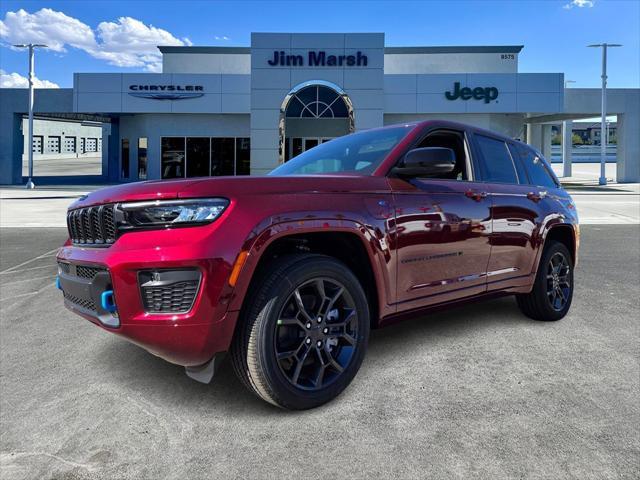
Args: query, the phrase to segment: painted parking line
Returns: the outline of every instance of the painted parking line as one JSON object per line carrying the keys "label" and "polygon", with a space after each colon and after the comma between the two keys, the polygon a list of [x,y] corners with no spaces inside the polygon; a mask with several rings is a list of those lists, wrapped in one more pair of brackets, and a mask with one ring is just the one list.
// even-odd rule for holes
{"label": "painted parking line", "polygon": [[[5,284],[0,284],[0,286],[4,286],[13,285],[17,283],[21,283],[26,282],[39,280],[46,279],[50,279],[55,278],[55,275],[46,275],[48,276],[43,276],[31,278],[16,280],[11,280]],[[8,272],[11,273],[15,273],[13,272]]]}
{"label": "painted parking line", "polygon": [[53,287],[55,285],[52,283],[47,283],[47,284],[38,290],[34,292],[29,292],[21,294],[0,298],[0,302],[31,296],[40,294],[41,293],[46,289],[50,287]]}
{"label": "painted parking line", "polygon": [[0,272],[0,274],[4,274],[12,272],[21,267],[28,264],[40,259],[52,256],[57,252],[59,248],[56,248],[51,250],[33,258],[14,266],[8,268]]}
{"label": "painted parking line", "polygon": [[[48,268],[54,268],[57,266],[54,264],[50,264],[46,265],[26,268],[20,270],[20,273],[36,270]],[[0,272],[0,276],[1,275],[15,274],[17,272],[11,271],[2,271],[4,272]],[[45,258],[47,257],[43,257],[41,258]]]}

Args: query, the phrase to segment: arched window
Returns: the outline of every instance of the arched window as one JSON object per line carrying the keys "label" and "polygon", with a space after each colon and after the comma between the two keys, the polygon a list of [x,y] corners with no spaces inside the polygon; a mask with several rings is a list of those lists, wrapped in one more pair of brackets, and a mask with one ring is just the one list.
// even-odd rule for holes
{"label": "arched window", "polygon": [[340,93],[328,87],[321,85],[309,85],[292,94],[287,104],[285,117],[290,118],[347,118],[349,115],[349,109]]}

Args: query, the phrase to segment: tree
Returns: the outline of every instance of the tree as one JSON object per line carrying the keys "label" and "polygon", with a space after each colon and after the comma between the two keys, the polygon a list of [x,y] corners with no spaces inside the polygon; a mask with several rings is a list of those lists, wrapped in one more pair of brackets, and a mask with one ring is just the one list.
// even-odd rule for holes
{"label": "tree", "polygon": [[577,134],[574,133],[572,136],[572,144],[575,145],[581,145],[584,143],[582,137]]}

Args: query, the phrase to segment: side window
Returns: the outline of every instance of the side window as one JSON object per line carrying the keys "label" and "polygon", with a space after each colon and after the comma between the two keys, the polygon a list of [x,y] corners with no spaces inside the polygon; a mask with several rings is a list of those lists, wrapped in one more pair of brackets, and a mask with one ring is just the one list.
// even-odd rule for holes
{"label": "side window", "polygon": [[508,147],[517,173],[520,184],[529,184],[528,176],[523,164],[518,148],[515,144],[507,143]]}
{"label": "side window", "polygon": [[557,188],[558,185],[549,171],[545,161],[534,151],[534,150],[520,145],[521,159],[528,173],[531,184],[544,187],[553,188]]}
{"label": "side window", "polygon": [[464,137],[461,132],[449,131],[438,131],[429,134],[418,146],[418,148],[429,147],[439,147],[452,149],[455,155],[456,163],[454,171],[442,178],[463,181],[468,181],[469,177],[467,171],[467,158]]}
{"label": "side window", "polygon": [[475,137],[482,157],[479,162],[481,180],[498,183],[518,183],[518,179],[510,153],[504,141],[476,134]]}

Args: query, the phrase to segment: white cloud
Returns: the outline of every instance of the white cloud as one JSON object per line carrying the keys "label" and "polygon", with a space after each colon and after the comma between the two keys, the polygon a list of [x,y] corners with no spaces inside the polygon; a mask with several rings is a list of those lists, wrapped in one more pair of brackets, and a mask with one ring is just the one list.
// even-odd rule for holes
{"label": "white cloud", "polygon": [[[0,68],[0,88],[28,88],[28,78],[21,75],[15,72],[9,74]],[[46,80],[41,80],[36,77],[34,79],[34,88],[59,88],[59,85],[53,82]]]}
{"label": "white cloud", "polygon": [[31,14],[22,9],[15,12],[7,12],[4,20],[0,20],[0,37],[11,44],[28,43],[43,43],[48,45],[51,50],[64,53],[66,45],[82,49],[92,48],[95,44],[94,36],[90,27],[76,19],[59,12],[44,7],[39,11]]}
{"label": "white cloud", "polygon": [[572,0],[571,2],[564,5],[563,8],[568,10],[574,8],[574,7],[581,8],[591,8],[595,5],[595,0]]}
{"label": "white cloud", "polygon": [[218,41],[229,41],[230,39],[231,38],[225,35],[219,36],[215,35],[217,36],[214,36],[214,39]]}
{"label": "white cloud", "polygon": [[188,38],[179,39],[166,30],[145,24],[139,20],[129,17],[120,17],[114,22],[101,22],[95,30],[79,20],[54,10],[43,8],[33,14],[21,9],[16,12],[7,12],[4,20],[0,20],[0,38],[9,44],[22,43],[46,43],[52,51],[65,52],[67,45],[84,51],[95,58],[102,59],[113,65],[124,67],[141,67],[149,71],[160,71],[162,57],[156,46],[163,45],[180,46],[193,44]]}

